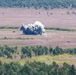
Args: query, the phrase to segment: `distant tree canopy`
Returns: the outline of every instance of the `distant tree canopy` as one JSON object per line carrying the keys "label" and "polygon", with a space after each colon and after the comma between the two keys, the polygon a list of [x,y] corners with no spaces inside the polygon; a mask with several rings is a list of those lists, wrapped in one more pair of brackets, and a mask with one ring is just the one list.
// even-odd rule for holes
{"label": "distant tree canopy", "polygon": [[3,45],[5,46],[0,46],[0,57],[7,58],[11,58],[12,59],[18,57],[16,56],[20,56],[21,59],[29,57],[27,58],[31,58],[35,56],[47,55],[48,54],[56,56],[55,55],[63,54],[68,53],[66,54],[76,55],[76,48],[63,49],[57,46],[55,48],[43,46],[24,46],[20,48],[18,47],[20,46],[13,46]]}
{"label": "distant tree canopy", "polygon": [[22,8],[22,7],[26,8],[24,7],[30,8],[31,8],[31,7],[36,9],[43,8],[47,9],[52,8],[52,9],[55,8],[62,8],[60,7],[66,8],[71,7],[72,8],[76,8],[76,0],[0,0],[0,7],[17,7]]}
{"label": "distant tree canopy", "polygon": [[48,65],[44,63],[33,61],[35,62],[26,62],[23,66],[17,62],[4,63],[4,65],[0,60],[0,75],[76,75],[76,69],[74,65],[70,65],[66,63],[62,63],[64,64],[61,66],[60,66],[55,62],[56,61],[52,62],[52,64]]}

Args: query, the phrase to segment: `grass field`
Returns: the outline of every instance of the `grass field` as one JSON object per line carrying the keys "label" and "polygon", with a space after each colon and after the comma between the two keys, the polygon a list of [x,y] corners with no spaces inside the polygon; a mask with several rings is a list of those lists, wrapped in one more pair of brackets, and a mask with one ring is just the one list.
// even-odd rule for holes
{"label": "grass field", "polygon": [[60,55],[54,56],[51,55],[47,55],[37,56],[31,58],[19,59],[8,59],[0,58],[0,59],[4,64],[4,62],[8,63],[13,62],[17,62],[23,65],[25,63],[28,61],[31,62],[37,61],[47,63],[45,64],[50,64],[54,61],[60,65],[61,65],[65,62],[69,64],[74,64],[76,67],[76,55],[64,54]]}

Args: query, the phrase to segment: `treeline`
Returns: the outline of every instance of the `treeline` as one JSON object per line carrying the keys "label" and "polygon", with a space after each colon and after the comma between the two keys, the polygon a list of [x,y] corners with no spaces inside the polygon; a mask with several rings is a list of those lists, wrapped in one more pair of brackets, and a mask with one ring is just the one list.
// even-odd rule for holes
{"label": "treeline", "polygon": [[74,65],[70,65],[66,63],[63,63],[63,66],[59,66],[56,62],[54,62],[50,65],[44,64],[46,63],[37,62],[33,61],[35,62],[26,62],[23,66],[18,63],[13,62],[9,63],[5,63],[3,64],[0,60],[0,75],[76,75],[76,69]]}
{"label": "treeline", "polygon": [[0,46],[0,57],[9,58],[11,58],[12,59],[14,54],[17,53],[17,46],[13,47],[10,47],[6,45],[4,46]]}
{"label": "treeline", "polygon": [[42,46],[35,46],[29,47],[31,46],[26,46],[19,48],[17,46],[13,47],[5,45],[6,46],[0,46],[0,57],[8,58],[12,58],[10,59],[15,58],[16,58],[17,54],[21,59],[25,58],[29,57],[27,58],[32,58],[34,56],[38,56],[50,54],[51,55],[56,55],[68,53],[69,54],[74,54],[72,55],[76,54],[76,48],[70,49],[72,48],[67,49],[63,49],[59,47],[58,46],[54,48],[50,47]]}
{"label": "treeline", "polygon": [[37,9],[42,8],[47,9],[52,8],[50,9],[57,8],[62,8],[60,7],[66,8],[71,7],[72,8],[76,8],[76,0],[0,0],[0,7],[16,7],[23,8],[27,7],[28,8],[32,8],[30,7]]}
{"label": "treeline", "polygon": [[53,55],[66,54],[64,53],[72,54],[76,54],[76,48],[70,49],[63,49],[59,47],[58,46],[54,48],[50,47],[45,47],[47,46],[42,47],[44,46],[38,46],[34,47],[24,46],[26,47],[22,47],[21,52],[21,59],[24,58],[29,57],[30,58],[34,56],[47,55],[48,54]]}

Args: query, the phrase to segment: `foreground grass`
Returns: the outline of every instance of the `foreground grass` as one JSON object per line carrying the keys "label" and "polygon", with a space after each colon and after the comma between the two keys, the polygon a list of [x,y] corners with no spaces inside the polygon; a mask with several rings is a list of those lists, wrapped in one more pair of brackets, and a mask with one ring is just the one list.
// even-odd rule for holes
{"label": "foreground grass", "polygon": [[60,55],[55,55],[57,56],[48,55],[36,56],[31,58],[19,59],[18,58],[14,59],[8,59],[0,58],[0,59],[4,64],[4,62],[8,63],[13,62],[18,62],[23,65],[24,65],[24,63],[28,61],[31,62],[36,61],[43,62],[47,64],[51,64],[54,60],[57,64],[63,64],[65,62],[69,64],[75,64],[76,60],[74,60],[74,59],[76,55],[64,54]]}

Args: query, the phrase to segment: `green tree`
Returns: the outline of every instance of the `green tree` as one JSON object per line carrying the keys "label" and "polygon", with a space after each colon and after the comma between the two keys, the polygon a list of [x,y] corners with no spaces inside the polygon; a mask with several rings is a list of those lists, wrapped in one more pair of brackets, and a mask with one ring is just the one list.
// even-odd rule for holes
{"label": "green tree", "polygon": [[76,70],[74,65],[72,65],[69,71],[69,75],[76,75]]}
{"label": "green tree", "polygon": [[53,54],[53,48],[51,47],[49,47],[49,50],[50,54]]}
{"label": "green tree", "polygon": [[10,62],[12,63],[7,64],[9,63],[4,63],[5,69],[6,70],[5,75],[19,75],[20,69],[21,69],[21,65],[18,63]]}
{"label": "green tree", "polygon": [[5,73],[5,69],[3,64],[0,60],[0,75],[4,75]]}
{"label": "green tree", "polygon": [[48,75],[46,72],[42,71],[41,71],[36,74],[38,75]]}
{"label": "green tree", "polygon": [[63,52],[62,48],[60,48],[57,46],[53,51],[54,56],[55,55],[62,54]]}

